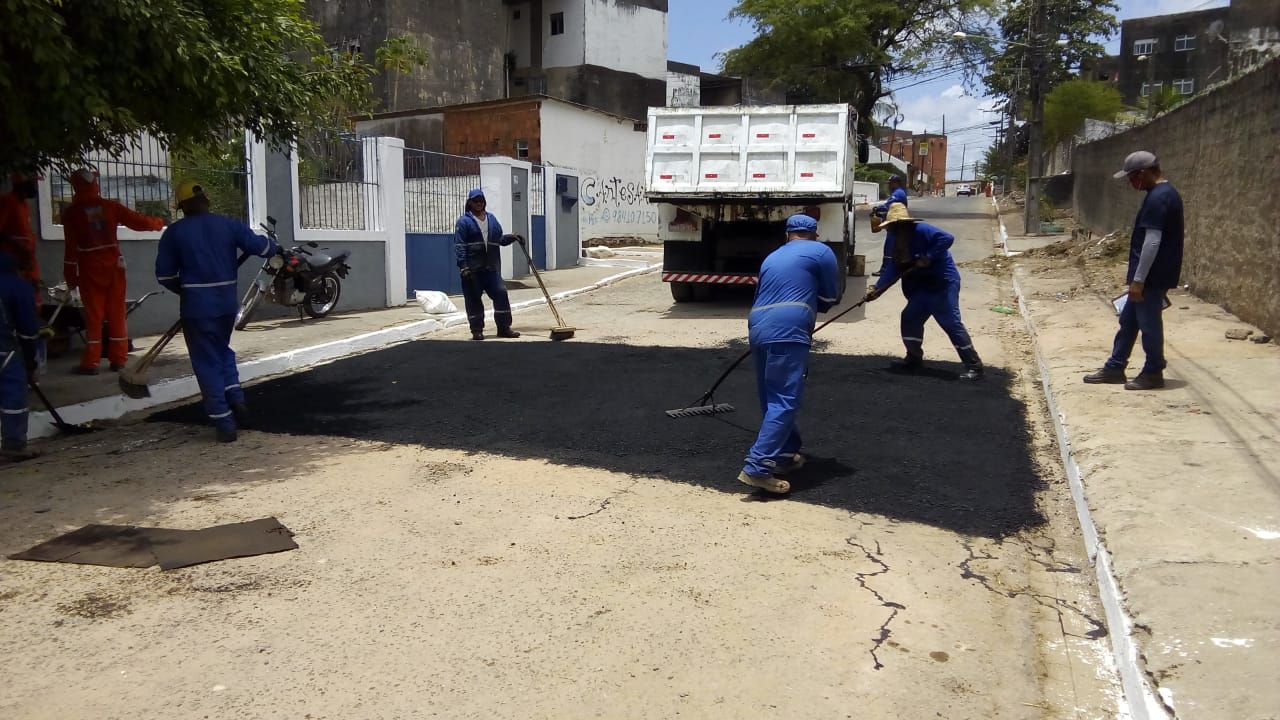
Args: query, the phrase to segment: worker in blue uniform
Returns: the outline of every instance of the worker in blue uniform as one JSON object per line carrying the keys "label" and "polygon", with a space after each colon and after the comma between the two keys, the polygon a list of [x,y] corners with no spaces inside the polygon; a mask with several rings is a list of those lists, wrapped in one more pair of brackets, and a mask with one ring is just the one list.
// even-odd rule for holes
{"label": "worker in blue uniform", "polygon": [[738,479],[745,484],[773,493],[789,493],[790,483],[780,476],[803,465],[804,457],[799,453],[802,441],[795,422],[801,403],[816,315],[833,307],[838,302],[839,274],[835,253],[824,244],[817,241],[817,221],[804,213],[788,217],[786,224],[787,242],[768,256],[762,264],[755,299],[748,320],[750,344],[763,420],[756,440],[750,450]]}
{"label": "worker in blue uniform", "polygon": [[523,243],[523,239],[516,235],[504,234],[500,222],[493,214],[487,212],[487,202],[482,190],[474,189],[469,192],[464,212],[456,222],[453,242],[463,290],[466,311],[473,340],[483,340],[484,318],[483,295],[487,293],[494,305],[494,317],[498,337],[517,338],[521,334],[512,329],[512,315],[508,293],[501,275],[501,263],[500,248],[517,241]]}
{"label": "worker in blue uniform", "polygon": [[901,333],[907,356],[901,361],[895,361],[893,368],[904,371],[917,371],[923,366],[923,338],[925,321],[932,316],[949,337],[965,367],[962,379],[977,380],[984,375],[984,366],[962,321],[959,306],[960,274],[949,251],[955,237],[935,226],[910,217],[905,205],[892,203],[882,224],[887,233],[881,276],[866,294],[866,301],[873,301],[900,279],[907,304],[901,314]]}
{"label": "worker in blue uniform", "polygon": [[[904,207],[908,207],[908,195],[902,187],[901,178],[896,174],[890,176],[887,182],[890,193],[889,198],[873,207],[871,213],[871,229],[873,233],[881,232],[881,224],[887,214],[889,206],[895,203],[899,203]],[[872,276],[878,277],[883,273],[883,268],[873,271]]]}
{"label": "worker in blue uniform", "polygon": [[237,438],[238,419],[242,424],[248,415],[230,340],[238,308],[237,294],[238,252],[267,258],[278,251],[272,239],[255,234],[244,222],[210,212],[210,202],[200,184],[188,181],[177,186],[176,201],[184,216],[165,230],[160,239],[156,264],[156,277],[161,285],[180,295],[180,316],[192,366],[202,393],[204,407],[215,428],[218,442],[234,442]]}
{"label": "worker in blue uniform", "polygon": [[27,448],[28,418],[28,378],[33,376],[37,366],[37,345],[39,326],[31,284],[21,276],[14,259],[10,254],[0,252],[0,455],[12,462],[22,461],[38,456],[38,452]]}

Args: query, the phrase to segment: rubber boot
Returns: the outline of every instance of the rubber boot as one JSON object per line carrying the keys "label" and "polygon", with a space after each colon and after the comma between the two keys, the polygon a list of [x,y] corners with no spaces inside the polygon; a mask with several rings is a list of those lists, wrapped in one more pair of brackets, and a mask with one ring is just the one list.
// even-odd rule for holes
{"label": "rubber boot", "polygon": [[893,360],[890,364],[890,369],[897,372],[911,373],[920,370],[923,366],[923,351],[921,343],[913,342],[905,342],[906,348],[906,353],[904,358],[900,360]]}

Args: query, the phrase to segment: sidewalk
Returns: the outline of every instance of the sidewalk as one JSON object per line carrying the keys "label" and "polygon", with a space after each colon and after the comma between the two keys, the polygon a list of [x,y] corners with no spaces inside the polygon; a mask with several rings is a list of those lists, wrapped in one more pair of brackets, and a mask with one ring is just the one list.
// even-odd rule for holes
{"label": "sidewalk", "polygon": [[[1123,262],[1037,255],[1017,259],[1014,279],[1034,341],[1090,553],[1094,557],[1114,649],[1134,718],[1280,718],[1280,687],[1275,680],[1280,661],[1280,624],[1276,610],[1280,592],[1280,409],[1280,347],[1224,339],[1225,330],[1246,325],[1219,308],[1180,290],[1170,294],[1173,305],[1166,313],[1166,390],[1134,393],[1116,385],[1086,386],[1081,378],[1105,361],[1117,324],[1110,298],[1122,291]],[[1049,240],[1010,235],[1008,249],[1021,251]],[[1141,364],[1141,347],[1135,349],[1134,364]],[[1002,213],[1006,224],[1021,217]]]}
{"label": "sidewalk", "polygon": [[[232,339],[243,381],[293,370],[445,330],[461,338],[469,337],[462,295],[450,296],[460,312],[448,315],[427,315],[413,299],[402,307],[344,313],[340,311],[326,318],[302,322],[295,316],[251,322],[245,330],[234,332]],[[199,395],[185,346],[180,336],[163,351],[150,372],[152,398],[132,401],[120,394],[116,373],[108,372],[104,362],[101,375],[88,377],[71,374],[83,346],[77,341],[64,356],[54,359],[39,384],[67,422],[80,423],[117,418],[126,413]],[[613,258],[599,260],[583,259],[583,265],[540,273],[548,291],[556,301],[628,277],[654,270],[661,265],[661,247],[619,249]],[[507,284],[515,316],[513,327],[523,333],[545,337],[550,328],[549,315],[533,324],[521,317],[522,309],[546,306],[544,297],[533,275]],[[32,395],[31,438],[52,436],[56,431],[39,400]],[[135,337],[136,357],[153,344],[159,336]],[[486,296],[486,332],[493,335],[492,305]]]}

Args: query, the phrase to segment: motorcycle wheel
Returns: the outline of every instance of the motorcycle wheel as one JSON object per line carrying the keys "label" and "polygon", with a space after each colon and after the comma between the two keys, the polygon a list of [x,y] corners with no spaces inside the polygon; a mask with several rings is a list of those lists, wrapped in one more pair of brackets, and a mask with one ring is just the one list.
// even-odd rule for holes
{"label": "motorcycle wheel", "polygon": [[303,308],[306,313],[313,318],[322,318],[328,315],[336,306],[341,292],[341,283],[335,275],[326,275],[316,281],[303,303]]}
{"label": "motorcycle wheel", "polygon": [[236,331],[243,331],[251,319],[252,314],[261,300],[263,293],[259,290],[258,286],[255,284],[250,286],[242,302],[240,310],[237,315],[234,327]]}

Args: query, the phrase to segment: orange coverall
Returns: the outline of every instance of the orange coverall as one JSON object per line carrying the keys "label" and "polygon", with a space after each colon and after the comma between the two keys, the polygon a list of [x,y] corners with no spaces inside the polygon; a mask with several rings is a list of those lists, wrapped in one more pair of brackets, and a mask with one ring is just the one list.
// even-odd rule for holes
{"label": "orange coverall", "polygon": [[[26,199],[13,192],[0,194],[0,251],[11,256],[20,276],[32,283],[33,288],[38,288],[40,274],[35,239],[30,222],[29,207]],[[37,308],[41,305],[38,289],[36,290]]]}
{"label": "orange coverall", "polygon": [[65,232],[64,274],[69,290],[79,287],[84,310],[86,344],[80,363],[80,368],[96,370],[103,354],[102,326],[105,318],[108,332],[106,354],[113,367],[122,367],[127,363],[128,337],[126,325],[126,274],[117,236],[117,228],[120,224],[137,231],[158,231],[163,229],[163,220],[142,215],[117,202],[99,197],[95,183],[87,187],[78,187],[72,202],[62,213],[62,222]]}

